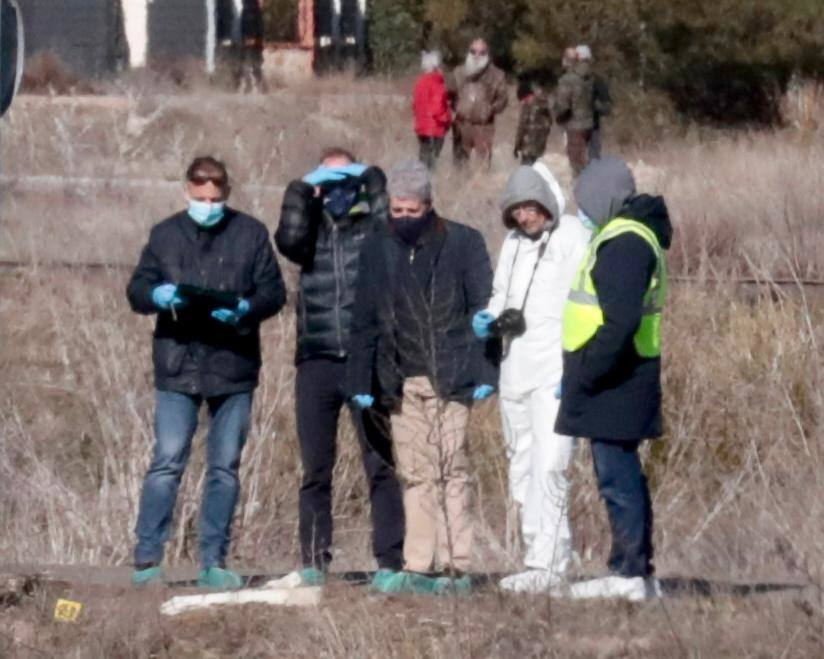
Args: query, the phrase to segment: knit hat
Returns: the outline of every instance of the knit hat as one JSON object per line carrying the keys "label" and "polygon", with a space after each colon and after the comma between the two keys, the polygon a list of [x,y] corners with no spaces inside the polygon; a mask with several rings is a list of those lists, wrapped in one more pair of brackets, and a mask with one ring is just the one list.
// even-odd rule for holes
{"label": "knit hat", "polygon": [[426,166],[418,160],[408,159],[397,163],[389,170],[387,184],[387,191],[390,197],[405,198],[412,198],[427,202],[432,200],[432,194],[430,174]]}

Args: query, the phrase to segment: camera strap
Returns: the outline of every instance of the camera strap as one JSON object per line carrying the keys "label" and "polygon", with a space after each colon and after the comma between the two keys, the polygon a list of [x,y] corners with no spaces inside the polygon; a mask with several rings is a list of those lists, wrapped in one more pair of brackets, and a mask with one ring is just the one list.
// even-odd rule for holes
{"label": "camera strap", "polygon": [[538,268],[542,260],[547,248],[549,240],[549,235],[547,239],[543,241],[539,247],[537,258],[533,268],[521,307],[521,313],[525,310],[526,303]]}
{"label": "camera strap", "polygon": [[[530,291],[534,281],[535,275],[548,246],[549,240],[551,233],[547,233],[541,240],[537,256],[520,309],[523,314]],[[508,300],[511,289],[512,281],[515,268],[520,249],[520,240],[517,245],[512,264],[507,289],[506,299]]]}

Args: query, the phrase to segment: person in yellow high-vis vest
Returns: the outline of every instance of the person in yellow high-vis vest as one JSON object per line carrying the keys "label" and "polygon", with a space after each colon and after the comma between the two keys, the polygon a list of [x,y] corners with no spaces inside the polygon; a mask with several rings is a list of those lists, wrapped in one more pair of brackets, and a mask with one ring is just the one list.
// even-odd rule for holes
{"label": "person in yellow high-vis vest", "polygon": [[652,515],[649,491],[637,452],[641,441],[662,435],[660,366],[661,346],[661,318],[666,299],[667,283],[666,251],[671,243],[672,229],[664,199],[636,193],[632,172],[624,162],[610,156],[591,162],[582,172],[574,188],[580,219],[594,230],[589,249],[575,277],[565,308],[562,321],[563,373],[561,391],[561,404],[555,429],[558,434],[590,438],[598,489],[606,504],[612,535],[612,549],[608,560],[609,576],[573,584],[566,592],[575,598],[612,597],[640,600],[660,594],[660,588],[653,576]]}

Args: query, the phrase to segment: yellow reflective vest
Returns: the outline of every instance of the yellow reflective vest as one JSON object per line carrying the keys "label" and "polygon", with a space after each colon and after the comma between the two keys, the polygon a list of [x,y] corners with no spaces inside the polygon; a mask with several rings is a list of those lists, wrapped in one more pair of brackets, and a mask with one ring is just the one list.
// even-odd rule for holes
{"label": "yellow reflective vest", "polygon": [[617,218],[609,222],[594,237],[576,275],[563,313],[562,344],[564,351],[573,352],[582,348],[596,333],[599,327],[604,324],[604,318],[592,277],[592,271],[596,262],[598,249],[606,242],[626,233],[635,233],[647,242],[655,254],[657,265],[644,297],[641,322],[634,336],[634,345],[639,355],[648,358],[658,357],[661,353],[661,320],[667,292],[667,267],[665,254],[654,232],[642,223],[631,219]]}

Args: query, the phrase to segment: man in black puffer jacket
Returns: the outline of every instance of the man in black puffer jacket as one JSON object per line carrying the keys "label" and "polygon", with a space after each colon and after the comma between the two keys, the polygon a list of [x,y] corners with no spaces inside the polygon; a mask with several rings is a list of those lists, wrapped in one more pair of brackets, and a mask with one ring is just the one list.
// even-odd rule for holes
{"label": "man in black puffer jacket", "polygon": [[[361,247],[374,232],[386,224],[388,203],[385,188],[386,178],[380,169],[356,163],[353,156],[341,148],[326,149],[319,167],[301,180],[291,181],[284,195],[280,221],[275,237],[279,252],[301,267],[297,304],[296,395],[297,427],[304,473],[299,499],[299,524],[303,568],[301,575],[304,584],[322,584],[332,556],[332,474],[336,456],[336,440],[339,411],[346,402],[344,383],[358,267]],[[369,487],[373,521],[373,550],[379,569],[397,570],[401,564],[404,525],[402,500],[394,469],[389,433],[379,420],[386,415],[368,414],[348,403],[361,447]]]}
{"label": "man in black puffer jacket", "polygon": [[188,170],[186,188],[188,208],[154,226],[126,292],[133,311],[143,314],[157,314],[153,345],[156,398],[154,457],[144,482],[136,531],[134,584],[140,585],[163,579],[159,565],[170,529],[179,484],[187,462],[201,404],[207,403],[211,419],[207,442],[207,468],[200,527],[201,586],[221,588],[240,587],[240,577],[225,568],[233,513],[239,493],[238,468],[249,425],[253,392],[257,385],[261,362],[259,324],[279,311],[285,302],[285,290],[266,227],[259,221],[224,205],[230,190],[225,165],[210,157],[195,158]]}

